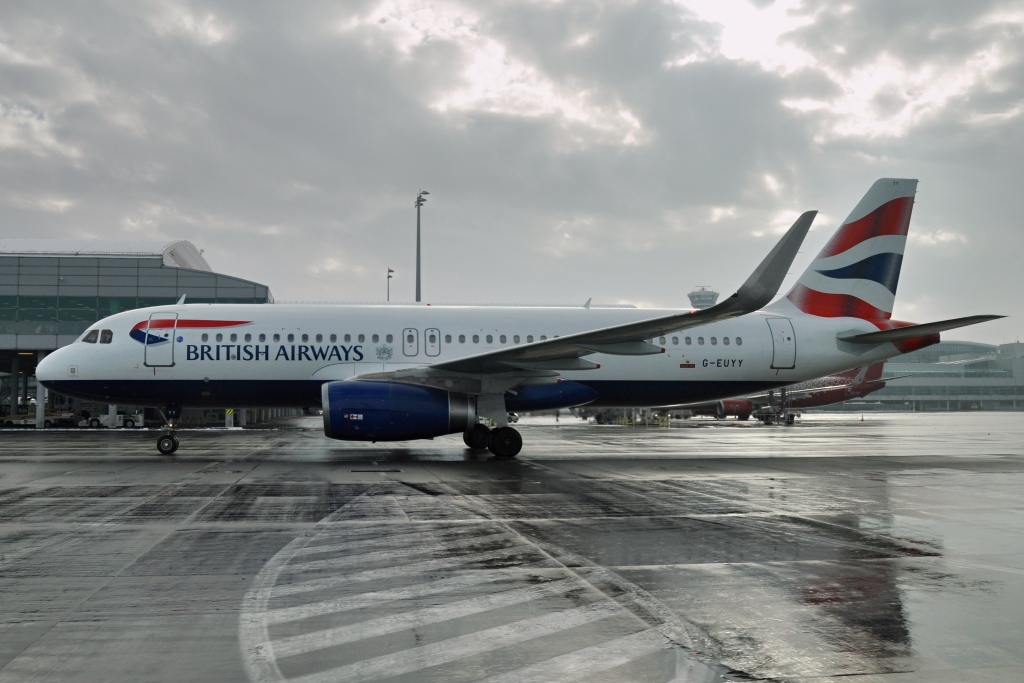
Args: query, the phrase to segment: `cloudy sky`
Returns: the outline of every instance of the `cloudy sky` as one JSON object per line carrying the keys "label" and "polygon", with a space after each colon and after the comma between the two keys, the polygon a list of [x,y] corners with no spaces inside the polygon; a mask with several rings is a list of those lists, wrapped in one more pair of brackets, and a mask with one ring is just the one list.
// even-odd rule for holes
{"label": "cloudy sky", "polygon": [[999,343],[1024,334],[1024,1],[872,0],[695,0],[471,2],[403,0],[281,3],[153,2],[2,3],[0,15],[0,237],[185,238],[199,245],[215,270],[266,283],[279,300],[384,300],[387,267],[395,269],[392,300],[413,300],[416,191],[431,191],[424,213],[424,300],[442,302],[619,303],[682,308],[693,285],[712,285],[727,295],[737,287],[801,210],[822,211],[793,271],[801,271],[876,177],[912,177],[921,179],[894,317],[922,322],[977,313],[1004,313],[1012,318],[954,333],[958,338]]}

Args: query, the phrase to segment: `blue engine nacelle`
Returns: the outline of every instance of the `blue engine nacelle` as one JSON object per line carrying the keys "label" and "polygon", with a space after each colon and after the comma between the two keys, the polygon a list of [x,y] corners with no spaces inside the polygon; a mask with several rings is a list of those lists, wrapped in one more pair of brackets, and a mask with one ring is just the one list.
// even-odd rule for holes
{"label": "blue engine nacelle", "polygon": [[433,388],[392,382],[359,380],[329,382],[322,385],[322,399],[324,430],[327,437],[342,440],[396,441],[428,438],[466,431],[476,423],[476,401],[469,396]]}
{"label": "blue engine nacelle", "polygon": [[505,399],[506,406],[509,411],[518,412],[549,410],[578,406],[592,402],[598,397],[598,393],[593,389],[580,383],[569,381],[558,382],[558,383],[543,385],[533,385],[522,387],[514,394],[506,394]]}

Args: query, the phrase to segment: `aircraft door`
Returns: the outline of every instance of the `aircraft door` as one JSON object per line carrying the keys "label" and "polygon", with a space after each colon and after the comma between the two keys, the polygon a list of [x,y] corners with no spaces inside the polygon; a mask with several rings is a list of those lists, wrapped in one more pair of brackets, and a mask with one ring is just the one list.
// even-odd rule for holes
{"label": "aircraft door", "polygon": [[795,333],[790,318],[768,318],[767,322],[772,335],[773,347],[773,356],[771,368],[776,369],[791,369],[795,367],[796,351]]}
{"label": "aircraft door", "polygon": [[434,328],[429,328],[424,331],[424,347],[426,355],[429,356],[435,357],[440,355],[440,333],[438,329]]}
{"label": "aircraft door", "polygon": [[419,334],[417,329],[407,328],[403,332],[403,350],[405,356],[416,356],[419,352],[419,345],[418,340]]}
{"label": "aircraft door", "polygon": [[145,329],[144,354],[144,365],[148,367],[170,367],[175,365],[174,356],[176,329],[178,318],[178,313],[155,313],[150,315],[148,323]]}

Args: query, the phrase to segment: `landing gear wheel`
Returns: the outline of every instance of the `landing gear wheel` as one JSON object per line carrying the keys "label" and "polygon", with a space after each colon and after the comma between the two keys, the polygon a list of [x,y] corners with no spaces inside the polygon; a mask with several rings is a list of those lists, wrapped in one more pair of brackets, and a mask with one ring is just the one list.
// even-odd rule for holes
{"label": "landing gear wheel", "polygon": [[513,458],[522,450],[522,438],[518,431],[510,427],[502,427],[496,429],[491,432],[488,447],[491,453],[498,458],[505,459]]}
{"label": "landing gear wheel", "polygon": [[477,423],[470,429],[463,433],[463,437],[465,445],[472,450],[484,450],[488,448],[491,431],[487,426]]}
{"label": "landing gear wheel", "polygon": [[179,442],[177,438],[172,435],[162,435],[157,442],[157,447],[160,452],[165,455],[169,455],[175,452],[179,446]]}

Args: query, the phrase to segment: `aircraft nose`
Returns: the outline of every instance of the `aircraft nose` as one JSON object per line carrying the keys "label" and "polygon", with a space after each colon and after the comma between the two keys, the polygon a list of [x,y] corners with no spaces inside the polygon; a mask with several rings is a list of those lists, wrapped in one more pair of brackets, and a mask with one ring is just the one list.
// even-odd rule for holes
{"label": "aircraft nose", "polygon": [[50,353],[37,363],[36,368],[36,376],[38,382],[44,383],[54,381],[59,378],[59,369],[63,361],[61,357],[64,356],[63,349],[59,349]]}

